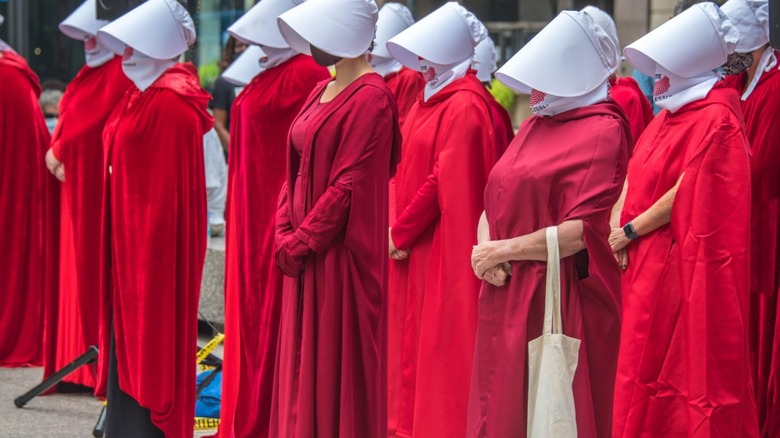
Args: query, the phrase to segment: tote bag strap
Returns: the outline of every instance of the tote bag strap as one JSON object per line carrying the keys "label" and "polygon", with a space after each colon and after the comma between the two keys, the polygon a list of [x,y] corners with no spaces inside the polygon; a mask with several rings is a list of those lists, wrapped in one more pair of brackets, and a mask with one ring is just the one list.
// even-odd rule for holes
{"label": "tote bag strap", "polygon": [[547,264],[546,285],[545,310],[543,332],[545,334],[562,334],[561,307],[561,302],[560,291],[561,287],[560,272],[560,261],[557,226],[546,228],[547,249],[548,255]]}

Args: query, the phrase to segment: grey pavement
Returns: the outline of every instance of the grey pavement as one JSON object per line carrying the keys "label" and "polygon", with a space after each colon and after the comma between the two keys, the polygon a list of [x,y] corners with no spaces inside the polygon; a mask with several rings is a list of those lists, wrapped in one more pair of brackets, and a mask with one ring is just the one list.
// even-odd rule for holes
{"label": "grey pavement", "polygon": [[[13,400],[41,382],[42,368],[0,368],[0,438],[92,438],[92,432],[102,407],[102,402],[89,394],[62,394],[58,393],[34,398],[23,408],[17,408],[14,404]],[[211,436],[215,431],[195,432],[195,437]],[[220,345],[213,353],[222,358],[222,349]],[[201,337],[199,344],[203,345],[209,340]]]}

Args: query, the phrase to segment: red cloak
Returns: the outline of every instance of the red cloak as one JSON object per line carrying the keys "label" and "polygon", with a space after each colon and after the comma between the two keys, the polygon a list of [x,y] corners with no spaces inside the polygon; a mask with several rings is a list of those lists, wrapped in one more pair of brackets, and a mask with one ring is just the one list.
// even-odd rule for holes
{"label": "red cloak", "polygon": [[392,72],[384,77],[387,84],[395,97],[398,105],[399,117],[399,126],[402,128],[407,115],[413,105],[424,88],[426,83],[421,73],[403,66],[398,72]]}
{"label": "red cloak", "polygon": [[[399,71],[388,74],[384,78],[388,86],[391,90],[398,104],[399,118],[399,127],[402,128],[407,115],[411,108],[417,101],[418,97],[423,90],[426,83],[421,73],[403,66]],[[394,224],[397,216],[395,202],[395,179],[392,178],[389,186],[390,218],[390,225]]]}
{"label": "red cloak", "polygon": [[499,153],[499,157],[502,155],[514,138],[515,134],[511,118],[508,112],[494,97],[487,88],[483,87],[487,101],[489,105],[497,144],[500,148]]}
{"label": "red cloak", "polygon": [[[106,166],[103,235],[102,240],[105,250],[101,267],[102,296],[100,351],[109,351],[111,327],[114,333],[120,388],[151,411],[151,421],[170,438],[193,437],[195,397],[195,357],[197,349],[197,310],[207,238],[205,181],[203,155],[203,135],[213,126],[213,119],[206,111],[209,94],[202,90],[192,64],[177,64],[169,69],[143,93],[133,86],[119,103],[107,122],[103,137]],[[105,395],[108,370],[108,354],[100,355],[98,395]]]}
{"label": "red cloak", "polygon": [[229,207],[227,225],[225,295],[225,339],[220,437],[267,437],[278,337],[283,275],[274,265],[274,226],[279,192],[286,178],[287,136],[290,126],[316,84],[330,77],[328,70],[316,64],[310,56],[299,55],[280,65],[264,71],[254,78],[236,99],[231,110],[231,141],[229,173]]}
{"label": "red cloak", "polygon": [[[47,310],[53,307],[54,315],[46,318],[57,321],[56,330],[47,331],[44,343],[44,379],[85,352],[88,347],[99,343],[100,280],[95,268],[101,262],[100,229],[102,217],[103,181],[103,153],[102,132],[108,117],[132,83],[122,72],[121,57],[117,57],[97,68],[84,66],[68,87],[60,102],[60,114],[52,142],[52,152],[66,167],[66,181],[61,186],[59,283],[59,291],[47,305]],[[63,381],[94,387],[96,377],[90,368],[82,367]]]}
{"label": "red cloak", "polygon": [[645,211],[673,187],[684,172],[671,212],[671,223],[639,238],[628,245],[629,265],[623,276],[623,324],[615,394],[613,437],[757,437],[757,422],[747,342],[748,325],[750,178],[747,145],[737,93],[717,84],[706,98],[690,103],[674,113],[663,111],[653,120],[640,139],[629,165],[627,194],[620,223],[626,223]]}
{"label": "red cloak", "polygon": [[[746,101],[740,101],[745,120],[745,129],[751,153],[752,206],[751,211],[751,262],[750,345],[760,430],[763,437],[780,437],[780,325],[777,320],[780,303],[780,225],[780,146],[780,127],[775,116],[780,113],[780,72],[776,67],[760,76],[757,86]],[[726,83],[734,87],[741,97],[747,86],[747,73],[727,78]]]}
{"label": "red cloak", "polygon": [[[632,138],[632,144],[636,142],[646,127],[654,117],[652,106],[647,98],[642,91],[635,79],[628,77],[619,77],[610,79],[610,96],[624,111],[630,125]],[[630,146],[630,150],[634,147]]]}
{"label": "red cloak", "polygon": [[480,282],[473,274],[470,264],[471,249],[476,242],[475,232],[483,207],[483,193],[489,172],[507,146],[501,143],[493,128],[495,124],[485,89],[472,70],[423,102],[421,93],[418,102],[410,112],[403,130],[403,159],[396,179],[398,219],[392,229],[394,243],[398,248],[411,250],[409,259],[391,262],[389,341],[389,392],[389,432],[402,436],[439,437],[461,436],[465,430],[469,385],[477,320],[477,301]]}
{"label": "red cloak", "polygon": [[[366,73],[352,83],[327,104],[318,104],[327,83],[323,82],[313,91],[302,112],[314,105],[322,105],[311,118],[297,118],[294,124],[305,124],[305,140],[300,156],[290,143],[287,182],[281,193],[276,227],[277,263],[290,277],[285,277],[279,348],[270,437],[383,438],[387,436],[386,397],[388,206],[387,184],[397,161],[400,142],[395,99],[380,75]],[[302,196],[294,197],[296,183]]]}
{"label": "red cloak", "polygon": [[[564,334],[581,340],[578,364],[573,383],[578,437],[610,437],[613,391],[620,332],[620,274],[608,242],[610,213],[622,190],[627,167],[630,129],[621,109],[614,102],[603,102],[548,117],[531,117],[523,123],[510,147],[491,172],[485,192],[485,210],[492,240],[502,240],[524,235],[571,220],[582,220],[585,250],[561,260],[561,296]],[[542,335],[547,262],[521,261],[512,263],[512,276],[503,288],[484,283],[479,298],[479,320],[470,392],[467,437],[525,437],[527,428],[528,342]]]}
{"label": "red cloak", "polygon": [[[0,360],[0,367],[41,365],[44,330],[44,300],[57,286],[50,282],[56,275],[56,237],[50,233],[57,221],[53,189],[56,181],[46,168],[44,157],[50,143],[50,138],[38,100],[41,91],[37,77],[21,56],[10,50],[0,52],[0,213],[0,276],[4,284],[0,289]],[[47,323],[46,330],[54,330]]]}

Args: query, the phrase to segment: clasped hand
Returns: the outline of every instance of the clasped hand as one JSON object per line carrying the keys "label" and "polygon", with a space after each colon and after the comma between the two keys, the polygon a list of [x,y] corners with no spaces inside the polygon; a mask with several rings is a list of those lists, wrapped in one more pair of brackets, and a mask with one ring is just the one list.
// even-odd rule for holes
{"label": "clasped hand", "polygon": [[471,259],[473,269],[476,276],[481,279],[495,286],[500,287],[505,285],[508,278],[511,274],[511,267],[504,251],[505,242],[501,241],[488,241],[479,244],[473,247]]}

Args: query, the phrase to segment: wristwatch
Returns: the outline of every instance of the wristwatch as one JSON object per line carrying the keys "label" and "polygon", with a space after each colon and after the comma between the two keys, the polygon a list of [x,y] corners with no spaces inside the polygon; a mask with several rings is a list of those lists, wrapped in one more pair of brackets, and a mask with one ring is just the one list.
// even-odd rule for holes
{"label": "wristwatch", "polygon": [[627,238],[631,240],[637,240],[639,236],[636,232],[636,230],[631,222],[628,222],[623,228],[623,230]]}

